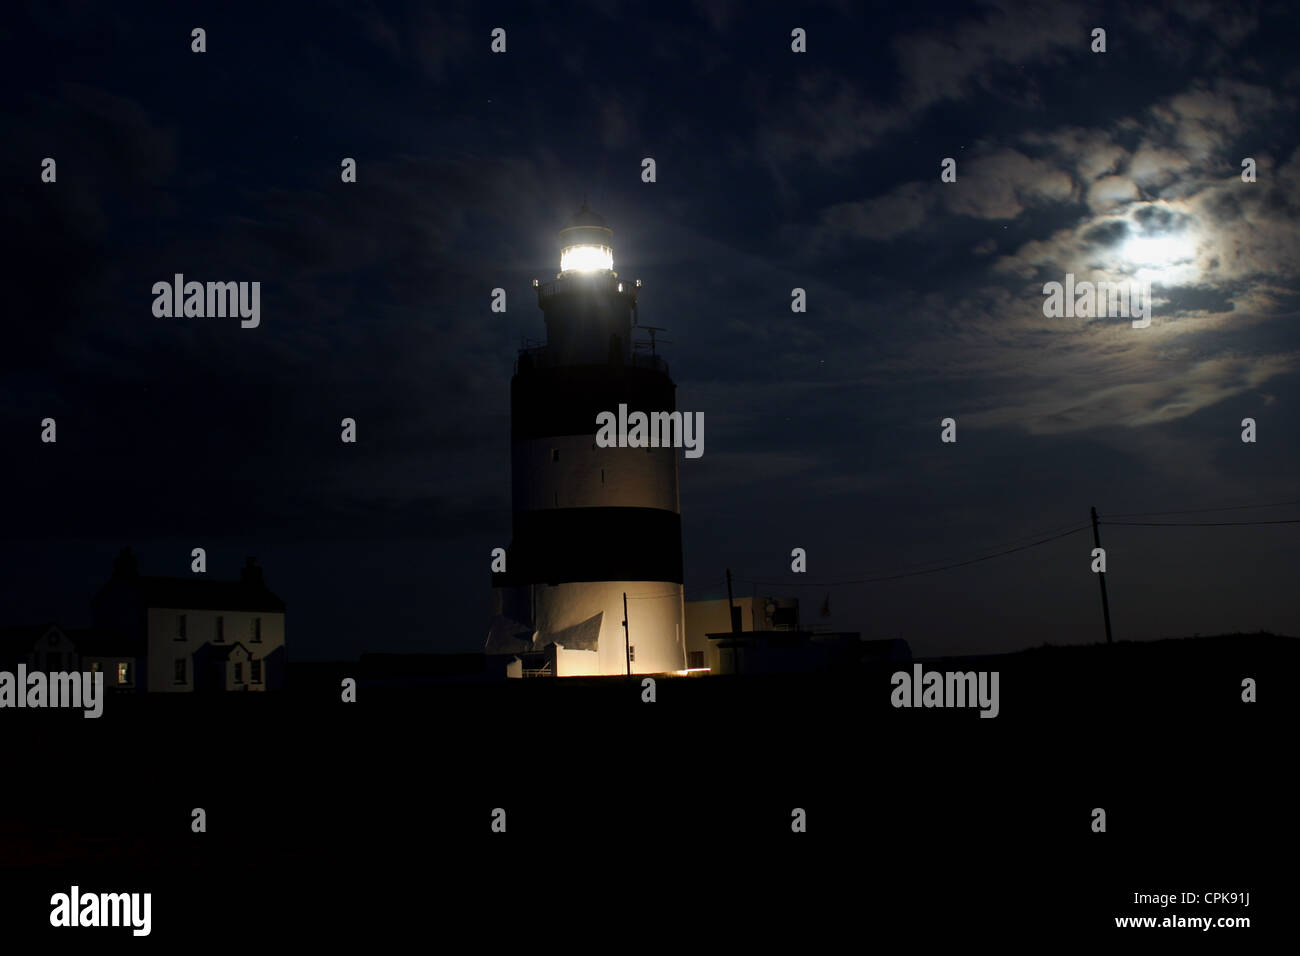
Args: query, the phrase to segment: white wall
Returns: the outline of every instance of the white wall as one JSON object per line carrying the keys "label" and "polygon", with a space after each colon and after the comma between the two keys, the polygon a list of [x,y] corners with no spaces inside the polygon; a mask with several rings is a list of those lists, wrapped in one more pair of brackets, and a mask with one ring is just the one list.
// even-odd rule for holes
{"label": "white wall", "polygon": [[51,625],[35,643],[31,652],[27,654],[26,662],[29,668],[47,673],[80,670],[80,659],[72,642],[58,625]]}
{"label": "white wall", "polygon": [[[722,633],[731,631],[728,600],[724,599],[686,602],[684,609],[686,625],[686,641],[687,651],[703,651],[705,665],[715,673],[719,672],[718,643],[707,638],[707,633]],[[755,604],[767,598],[736,597],[734,604],[741,610],[741,631],[753,631],[755,622]]]}
{"label": "white wall", "polygon": [[623,674],[627,673],[626,644],[623,626],[623,595],[626,591],[630,635],[635,657],[631,665],[632,673],[661,673],[685,669],[683,586],[672,582],[613,581],[609,582],[573,582],[555,586],[535,585],[536,627],[545,635],[580,623],[603,611],[598,647],[598,674]]}
{"label": "white wall", "polygon": [[600,675],[598,651],[590,651],[574,649],[568,649],[557,645],[556,662],[556,677]]}
{"label": "white wall", "polygon": [[[247,649],[247,644],[242,648],[235,648],[228,659],[223,662],[224,676],[224,689],[242,692],[265,692],[268,676],[265,660],[263,664],[262,679],[260,683],[252,682],[251,664],[253,659],[260,658],[261,654]],[[236,680],[236,664],[242,667],[241,674],[242,680]]]}
{"label": "white wall", "polygon": [[[278,612],[215,611],[209,610],[150,608],[147,613],[147,645],[148,691],[153,692],[192,692],[194,688],[194,653],[205,644],[216,640],[216,618],[224,618],[224,645],[241,643],[256,657],[265,658],[285,643],[284,613]],[[187,659],[185,685],[174,683],[174,661],[178,656]],[[177,617],[186,615],[186,640],[177,640]],[[253,641],[253,622],[257,617],[262,620],[261,643]],[[266,677],[266,666],[264,662],[264,681]]]}

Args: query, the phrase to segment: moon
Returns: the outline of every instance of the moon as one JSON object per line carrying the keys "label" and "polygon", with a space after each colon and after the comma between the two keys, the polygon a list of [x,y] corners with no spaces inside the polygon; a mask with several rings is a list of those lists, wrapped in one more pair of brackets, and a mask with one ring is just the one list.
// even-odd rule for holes
{"label": "moon", "polygon": [[1181,284],[1196,279],[1196,243],[1193,237],[1185,233],[1141,235],[1128,239],[1120,249],[1120,258],[1139,281],[1147,281],[1165,285]]}

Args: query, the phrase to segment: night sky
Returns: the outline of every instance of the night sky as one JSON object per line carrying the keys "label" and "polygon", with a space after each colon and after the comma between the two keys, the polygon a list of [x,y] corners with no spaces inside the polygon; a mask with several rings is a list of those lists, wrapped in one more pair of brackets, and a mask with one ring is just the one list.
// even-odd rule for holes
{"label": "night sky", "polygon": [[[132,545],[146,574],[188,575],[191,548],[206,547],[210,576],[232,578],[252,554],[287,607],[287,644],[294,659],[354,657],[363,652],[480,650],[490,618],[490,550],[510,543],[509,379],[520,340],[545,336],[531,283],[558,271],[557,231],[585,198],[614,228],[615,270],[643,282],[640,322],[666,328],[679,409],[705,413],[705,455],[680,463],[687,601],[724,596],[727,566],[740,593],[796,594],[806,621],[909,642],[917,655],[993,651],[1104,640],[1089,530],[938,574],[850,584],[988,555],[1087,525],[1090,505],[1118,522],[1262,522],[1300,518],[1300,121],[1299,11],[1293,3],[883,5],[714,2],[633,9],[610,3],[214,4],[198,6],[29,3],[6,25],[3,171],[8,305],[0,364],[1,625],[82,625],[120,547]],[[1300,525],[1102,526],[1116,640],[1246,631],[1300,632]],[[1093,271],[1155,282],[1153,322],[1043,317],[1043,283]],[[243,330],[237,318],[155,318],[151,286],[178,273],[199,281],[261,281],[261,326]],[[339,442],[341,418],[357,419],[358,444]],[[807,574],[789,573],[793,547],[808,549]],[[957,419],[958,443],[940,443],[940,419]],[[42,418],[57,419],[57,444],[40,442]],[[342,158],[357,159],[358,182],[340,182]],[[1106,28],[1107,53],[1090,52],[1092,28]],[[192,28],[207,30],[207,53],[190,52]],[[957,159],[957,183],[939,181],[944,157]],[[807,54],[790,52],[793,28],[807,30]],[[39,181],[45,156],[57,159],[57,183]],[[1258,442],[1241,442],[1242,418],[1257,420]],[[1242,158],[1257,160],[1257,183],[1241,182]],[[807,313],[790,311],[794,287],[807,289]],[[508,312],[490,311],[493,288],[507,290]],[[493,28],[506,29],[507,53],[490,52]],[[656,159],[657,183],[641,182],[642,158]]]}

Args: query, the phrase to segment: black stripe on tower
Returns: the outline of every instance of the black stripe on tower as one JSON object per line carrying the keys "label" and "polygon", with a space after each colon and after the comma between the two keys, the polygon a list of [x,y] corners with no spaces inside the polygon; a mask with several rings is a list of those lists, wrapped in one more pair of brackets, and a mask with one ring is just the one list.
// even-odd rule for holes
{"label": "black stripe on tower", "polygon": [[630,507],[586,507],[522,511],[514,513],[514,539],[507,551],[507,572],[494,575],[494,585],[506,587],[533,584],[556,584],[587,581],[646,581],[683,582],[681,522],[679,514],[662,509]]}
{"label": "black stripe on tower", "polygon": [[606,411],[617,414],[619,403],[627,404],[629,411],[675,411],[675,385],[668,374],[658,369],[601,365],[529,369],[521,368],[512,380],[512,442],[556,436],[596,434],[596,414]]}

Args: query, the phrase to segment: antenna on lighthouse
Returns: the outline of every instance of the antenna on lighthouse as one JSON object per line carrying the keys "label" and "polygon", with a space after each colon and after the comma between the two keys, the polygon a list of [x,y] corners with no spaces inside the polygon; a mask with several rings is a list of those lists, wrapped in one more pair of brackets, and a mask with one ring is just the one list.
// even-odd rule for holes
{"label": "antenna on lighthouse", "polygon": [[[667,331],[666,327],[659,327],[639,325],[636,328],[642,329],[648,332],[650,336],[650,340],[649,344],[652,355],[656,355],[656,332],[661,331]],[[663,344],[672,344],[670,339],[665,339]]]}

